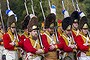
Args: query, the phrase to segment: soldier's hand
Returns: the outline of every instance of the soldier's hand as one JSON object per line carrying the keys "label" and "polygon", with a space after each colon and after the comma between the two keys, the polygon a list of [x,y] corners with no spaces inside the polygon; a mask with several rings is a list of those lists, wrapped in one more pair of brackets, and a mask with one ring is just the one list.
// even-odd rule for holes
{"label": "soldier's hand", "polygon": [[89,45],[87,44],[89,43],[86,43],[82,45],[86,46]]}
{"label": "soldier's hand", "polygon": [[53,46],[52,44],[50,47],[50,50],[54,50],[55,48],[54,44]]}
{"label": "soldier's hand", "polygon": [[11,42],[10,45],[14,46],[16,44],[13,42]]}
{"label": "soldier's hand", "polygon": [[76,47],[73,45],[69,45],[69,47],[74,48]]}
{"label": "soldier's hand", "polygon": [[43,51],[42,49],[38,49],[36,52],[36,54],[40,54],[44,52]]}

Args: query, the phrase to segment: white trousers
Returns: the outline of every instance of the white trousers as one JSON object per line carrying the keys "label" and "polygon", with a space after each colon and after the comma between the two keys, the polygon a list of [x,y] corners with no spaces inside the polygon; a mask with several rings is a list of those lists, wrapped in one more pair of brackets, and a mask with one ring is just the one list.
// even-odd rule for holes
{"label": "white trousers", "polygon": [[81,52],[81,54],[79,58],[77,59],[82,60],[90,60],[90,56],[85,56],[87,55],[83,52]]}
{"label": "white trousers", "polygon": [[2,46],[0,46],[0,60],[2,60],[2,58],[4,47]]}
{"label": "white trousers", "polygon": [[4,56],[5,54],[6,56],[6,60],[18,60],[18,52],[16,51],[10,51],[6,49],[3,51]]}
{"label": "white trousers", "polygon": [[81,56],[83,57],[79,57],[79,60],[90,60],[90,56]]}

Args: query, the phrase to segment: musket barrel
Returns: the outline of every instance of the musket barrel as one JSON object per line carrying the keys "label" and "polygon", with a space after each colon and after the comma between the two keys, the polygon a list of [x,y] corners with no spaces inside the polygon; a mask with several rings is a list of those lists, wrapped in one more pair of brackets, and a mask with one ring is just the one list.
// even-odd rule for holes
{"label": "musket barrel", "polygon": [[7,0],[7,6],[10,11],[9,2],[8,0]]}
{"label": "musket barrel", "polygon": [[74,5],[74,0],[72,0],[72,5],[73,3],[74,10],[76,10],[75,3]]}
{"label": "musket barrel", "polygon": [[51,5],[50,0],[48,0],[49,6],[51,11]]}
{"label": "musket barrel", "polygon": [[62,6],[65,11],[64,1],[62,0]]}
{"label": "musket barrel", "polygon": [[31,6],[33,14],[35,15],[34,7],[33,2],[33,0],[31,0],[32,5]]}
{"label": "musket barrel", "polygon": [[1,11],[1,2],[0,4],[0,14],[2,25],[4,33],[5,33],[4,24]]}
{"label": "musket barrel", "polygon": [[24,3],[27,15],[29,15],[28,8],[27,10],[26,0],[24,0]]}
{"label": "musket barrel", "polygon": [[38,31],[38,35],[40,43],[41,48],[43,48],[42,40],[39,29]]}
{"label": "musket barrel", "polygon": [[42,1],[40,0],[40,5],[42,12],[44,20],[45,23],[46,18],[44,12],[42,5]]}

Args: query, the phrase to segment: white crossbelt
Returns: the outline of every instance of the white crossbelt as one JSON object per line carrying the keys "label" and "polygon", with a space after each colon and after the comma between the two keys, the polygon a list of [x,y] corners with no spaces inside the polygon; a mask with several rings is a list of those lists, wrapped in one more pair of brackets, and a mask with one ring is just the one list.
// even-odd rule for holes
{"label": "white crossbelt", "polygon": [[50,45],[55,44],[54,40],[48,35],[49,34],[44,33],[50,40],[50,42],[51,40]]}

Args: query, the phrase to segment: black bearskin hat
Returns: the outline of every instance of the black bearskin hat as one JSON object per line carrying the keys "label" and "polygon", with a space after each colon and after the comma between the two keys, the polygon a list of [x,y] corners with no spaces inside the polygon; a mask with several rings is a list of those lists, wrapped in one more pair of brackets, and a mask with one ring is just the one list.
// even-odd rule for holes
{"label": "black bearskin hat", "polygon": [[36,16],[34,17],[32,17],[31,20],[30,19],[27,27],[29,31],[36,30],[38,29],[38,20]]}
{"label": "black bearskin hat", "polygon": [[8,17],[8,25],[9,27],[14,26],[15,27],[15,23],[14,25],[12,24],[17,22],[16,21],[16,20],[14,15],[12,15]]}
{"label": "black bearskin hat", "polygon": [[30,16],[28,15],[26,15],[23,22],[22,23],[22,29],[27,29],[27,26],[29,22],[30,18]]}
{"label": "black bearskin hat", "polygon": [[45,25],[45,29],[48,28],[50,28],[50,26],[53,22],[55,26],[56,15],[54,13],[50,13],[46,18]]}
{"label": "black bearskin hat", "polygon": [[85,23],[86,24],[88,25],[88,21],[86,17],[87,16],[85,16],[81,18],[79,22],[79,29],[82,29]]}
{"label": "black bearskin hat", "polygon": [[71,15],[72,22],[75,23],[73,22],[78,22],[79,24],[80,17],[78,11],[74,11]]}
{"label": "black bearskin hat", "polygon": [[69,25],[71,26],[72,25],[72,21],[71,17],[67,17],[65,18],[64,18],[62,22],[62,26],[63,30],[66,30]]}

